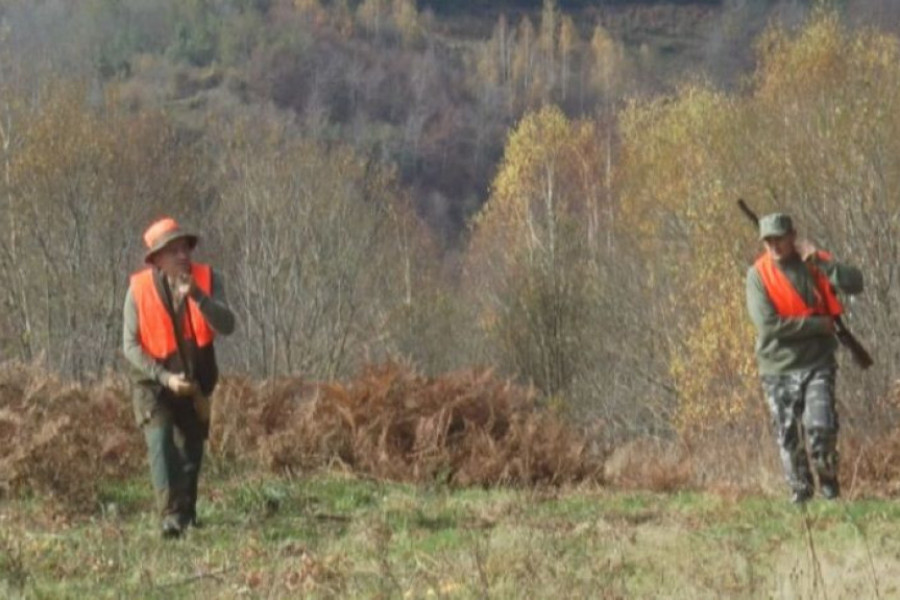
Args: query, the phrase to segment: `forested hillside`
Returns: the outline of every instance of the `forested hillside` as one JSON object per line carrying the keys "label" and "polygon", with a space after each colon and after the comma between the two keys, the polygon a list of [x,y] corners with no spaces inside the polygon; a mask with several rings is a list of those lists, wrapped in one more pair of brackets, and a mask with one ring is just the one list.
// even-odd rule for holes
{"label": "forested hillside", "polygon": [[[599,3],[566,11],[554,4],[482,2],[474,13],[465,3],[442,3],[443,9],[411,1],[371,0],[367,2],[160,0],[90,0],[81,4],[6,2],[6,54],[27,64],[34,77],[47,82],[64,73],[94,87],[95,91],[118,89],[133,108],[164,108],[180,125],[202,130],[205,117],[218,111],[233,117],[271,106],[294,122],[298,136],[347,143],[364,155],[397,168],[400,180],[410,191],[417,209],[445,245],[458,246],[467,221],[484,202],[509,128],[527,111],[549,101],[562,107],[571,117],[607,112],[624,96],[670,89],[688,70],[706,72],[723,82],[736,83],[750,64],[749,39],[763,26],[766,10],[737,7],[729,13],[699,2],[680,6],[662,3]],[[738,18],[750,15],[755,23],[740,33],[723,33]]]}
{"label": "forested hillside", "polygon": [[0,273],[5,311],[0,322],[0,347],[5,357],[38,362],[67,377],[90,378],[119,367],[120,311],[128,273],[140,265],[140,233],[155,216],[170,213],[202,233],[201,255],[218,262],[240,321],[239,335],[221,350],[227,371],[266,377],[293,374],[315,379],[345,377],[371,361],[402,360],[430,374],[478,363],[538,390],[544,403],[583,422],[598,423],[616,439],[642,433],[687,435],[721,423],[759,423],[762,417],[752,362],[752,336],[743,305],[743,271],[757,250],[753,233],[732,205],[742,195],[762,211],[778,207],[795,213],[805,232],[866,271],[869,291],[851,307],[849,319],[877,356],[877,368],[864,378],[848,369],[842,380],[853,419],[890,423],[898,344],[890,335],[897,303],[894,178],[900,175],[895,153],[897,53],[890,2],[727,2],[471,3],[477,10],[400,0],[86,0],[82,3],[5,1],[2,5],[0,112],[2,151]]}
{"label": "forested hillside", "polygon": [[[900,3],[895,0],[0,0],[0,597],[430,598],[583,597],[626,598],[887,598],[897,596],[900,457]],[[144,266],[143,231],[164,214],[201,236],[192,258],[212,265],[236,318],[237,331],[214,345],[222,376],[215,392],[198,511],[205,528],[190,527],[179,541],[160,539],[145,455],[153,410],[132,406],[122,347],[123,305],[130,274]],[[758,231],[735,206],[740,197],[761,213],[792,213],[800,235],[864,273],[865,291],[844,301],[844,320],[875,358],[866,372],[838,349],[839,498],[826,494],[820,466],[816,499],[789,505],[754,355],[756,333],[747,311],[747,269],[761,253]]]}

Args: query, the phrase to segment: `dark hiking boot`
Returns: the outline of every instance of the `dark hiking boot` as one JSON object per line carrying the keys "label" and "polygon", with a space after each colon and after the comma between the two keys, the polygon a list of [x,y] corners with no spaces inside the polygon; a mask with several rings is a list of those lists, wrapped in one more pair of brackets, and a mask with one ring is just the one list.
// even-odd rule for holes
{"label": "dark hiking boot", "polygon": [[810,489],[803,489],[799,490],[793,490],[791,497],[791,501],[793,504],[800,505],[804,504],[811,499],[812,493]]}
{"label": "dark hiking boot", "polygon": [[203,522],[199,520],[197,516],[196,511],[192,511],[179,515],[179,523],[182,529],[190,527],[197,529],[202,529],[204,526]]}
{"label": "dark hiking boot", "polygon": [[161,532],[163,539],[172,539],[179,538],[184,530],[175,515],[168,515],[163,518]]}
{"label": "dark hiking boot", "polygon": [[827,499],[832,500],[836,499],[840,496],[840,492],[839,485],[836,479],[832,481],[822,481],[820,487],[822,496]]}
{"label": "dark hiking boot", "polygon": [[199,519],[196,515],[189,516],[188,525],[195,529],[202,529],[205,527],[205,523]]}

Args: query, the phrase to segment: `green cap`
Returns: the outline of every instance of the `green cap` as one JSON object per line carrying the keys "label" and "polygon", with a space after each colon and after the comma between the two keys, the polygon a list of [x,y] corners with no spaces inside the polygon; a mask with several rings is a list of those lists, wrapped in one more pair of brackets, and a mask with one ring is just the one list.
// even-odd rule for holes
{"label": "green cap", "polygon": [[794,231],[792,220],[789,215],[781,213],[773,213],[761,217],[759,221],[759,235],[760,239],[764,239],[768,237],[776,237],[786,235]]}

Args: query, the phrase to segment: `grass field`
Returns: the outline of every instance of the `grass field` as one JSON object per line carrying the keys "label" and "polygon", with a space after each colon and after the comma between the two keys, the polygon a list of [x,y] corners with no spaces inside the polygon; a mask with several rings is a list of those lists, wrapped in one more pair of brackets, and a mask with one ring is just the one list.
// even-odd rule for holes
{"label": "grass field", "polygon": [[327,473],[301,478],[254,477],[242,472],[228,474],[212,465],[202,481],[200,515],[206,525],[173,542],[159,539],[149,483],[141,479],[105,489],[96,517],[67,522],[37,498],[0,502],[0,597],[24,598],[321,597],[401,598],[891,598],[900,593],[900,505],[890,501],[812,502],[804,512],[779,497],[731,497],[707,492],[651,493],[588,487],[564,490],[460,489],[408,486]]}

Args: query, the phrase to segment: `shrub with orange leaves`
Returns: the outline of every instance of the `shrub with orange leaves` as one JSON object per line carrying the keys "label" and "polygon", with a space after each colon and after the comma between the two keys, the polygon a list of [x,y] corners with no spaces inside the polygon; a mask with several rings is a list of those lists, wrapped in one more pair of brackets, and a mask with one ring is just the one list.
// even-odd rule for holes
{"label": "shrub with orange leaves", "polygon": [[439,478],[454,485],[512,485],[561,484],[599,477],[600,457],[592,454],[585,438],[551,414],[536,407],[532,392],[496,378],[489,372],[459,372],[433,378],[423,377],[393,364],[371,368],[347,384],[296,385],[272,389],[272,397],[280,413],[289,388],[295,390],[288,415],[277,420],[278,428],[266,434],[260,445],[259,460],[275,472],[303,470],[335,465],[380,478],[409,481],[431,481]]}
{"label": "shrub with orange leaves", "polygon": [[91,512],[97,509],[99,486],[104,481],[128,478],[139,472],[143,459],[143,441],[136,433],[131,405],[123,381],[111,380],[89,386],[66,383],[41,368],[12,363],[0,364],[0,432],[6,442],[0,446],[0,493],[26,492],[40,494],[61,510],[69,512]]}
{"label": "shrub with orange leaves", "polygon": [[[404,481],[431,481],[438,479],[457,485],[557,485],[600,477],[601,459],[575,430],[535,404],[532,391],[495,378],[489,371],[456,373],[428,379],[396,365],[372,367],[350,382],[312,384],[293,378],[255,384],[242,378],[225,379],[214,396],[210,454],[245,468],[263,467],[277,473],[339,467],[364,475]],[[8,363],[0,366],[0,431],[9,442],[0,446],[0,493],[41,493],[62,511],[86,515],[96,510],[102,483],[134,477],[144,469],[145,444],[135,425],[126,382],[114,378],[88,386],[63,382],[39,367]]]}

